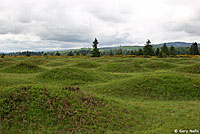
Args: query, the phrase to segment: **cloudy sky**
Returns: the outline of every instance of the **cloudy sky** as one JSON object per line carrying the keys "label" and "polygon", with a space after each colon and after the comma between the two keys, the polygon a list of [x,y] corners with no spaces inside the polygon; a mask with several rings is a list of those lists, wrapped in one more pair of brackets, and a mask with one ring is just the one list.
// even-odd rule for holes
{"label": "cloudy sky", "polygon": [[200,42],[200,0],[1,0],[0,9],[0,52],[18,51],[29,50],[35,51],[50,50],[59,50],[86,47],[91,47],[91,44],[95,37],[97,37],[100,43],[100,47],[108,46],[133,45],[144,44],[147,39],[149,39],[154,43],[158,43],[171,41]]}

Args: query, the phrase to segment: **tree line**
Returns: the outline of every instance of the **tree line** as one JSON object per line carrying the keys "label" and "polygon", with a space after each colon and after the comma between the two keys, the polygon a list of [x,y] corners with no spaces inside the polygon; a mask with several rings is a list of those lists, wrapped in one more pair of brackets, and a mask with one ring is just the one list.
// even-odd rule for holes
{"label": "tree line", "polygon": [[127,55],[146,56],[150,56],[167,57],[171,57],[182,54],[196,55],[200,55],[199,50],[197,42],[192,43],[191,47],[181,47],[175,48],[173,45],[169,47],[168,48],[166,43],[164,43],[162,47],[158,47],[156,48],[151,45],[151,41],[148,39],[144,47],[137,50],[124,50],[120,48],[118,49],[112,49],[101,51],[100,50],[98,47],[99,42],[95,37],[95,39],[93,42],[92,48],[76,50],[69,51],[61,53],[57,51],[58,52],[34,52],[28,51],[11,53],[5,54],[1,54],[1,58],[3,58],[6,56],[4,55],[13,56],[28,56],[26,57],[33,56],[49,56],[47,55],[54,56],[59,56],[63,55],[72,56],[78,56],[82,55],[85,56],[85,55],[93,57],[107,56],[122,55]]}
{"label": "tree line", "polygon": [[[146,42],[145,47],[144,45],[143,49],[141,48],[138,50],[132,51],[134,50],[122,52],[124,51],[121,49],[117,50],[116,49],[114,53],[112,49],[111,49],[109,53],[106,54],[105,52],[101,54],[104,55],[111,55],[109,56],[118,55],[132,55],[145,56],[149,56],[166,57],[173,57],[180,53],[180,49],[175,48],[173,45],[169,47],[168,48],[166,43],[165,42],[161,48],[157,47],[155,50],[151,44],[151,41],[148,39]],[[190,52],[186,53],[183,54],[198,55],[200,54],[199,51],[197,42],[194,42],[189,49],[189,51]],[[95,41],[93,43],[92,57],[99,57],[100,55],[99,49],[97,48],[97,44],[99,43],[97,39],[95,37]],[[185,50],[187,49],[182,49]]]}

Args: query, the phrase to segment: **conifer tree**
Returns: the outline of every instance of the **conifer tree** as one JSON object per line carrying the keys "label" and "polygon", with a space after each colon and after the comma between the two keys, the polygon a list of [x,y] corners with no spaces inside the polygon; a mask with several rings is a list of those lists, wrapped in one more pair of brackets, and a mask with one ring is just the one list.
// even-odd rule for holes
{"label": "conifer tree", "polygon": [[121,48],[117,51],[117,55],[122,55],[123,53]]}
{"label": "conifer tree", "polygon": [[158,56],[159,58],[163,58],[167,57],[166,53],[165,53],[162,51],[161,51]]}
{"label": "conifer tree", "polygon": [[93,48],[93,49],[91,53],[92,55],[92,57],[100,57],[100,53],[98,48],[97,47],[97,46],[99,43],[97,39],[95,38],[94,42],[93,40],[93,46],[92,44]]}
{"label": "conifer tree", "polygon": [[76,56],[80,56],[80,52],[78,51],[74,52],[76,53]]}
{"label": "conifer tree", "polygon": [[135,55],[134,51],[132,49],[130,54],[132,55]]}
{"label": "conifer tree", "polygon": [[71,50],[68,54],[68,56],[74,56],[74,54]]}
{"label": "conifer tree", "polygon": [[197,42],[195,42],[191,45],[190,50],[190,54],[193,55],[198,55],[198,53],[199,55],[198,46]]}
{"label": "conifer tree", "polygon": [[160,52],[160,48],[157,48],[155,52],[155,55],[158,56],[159,56]]}
{"label": "conifer tree", "polygon": [[1,58],[5,58],[5,54],[3,53],[1,56]]}
{"label": "conifer tree", "polygon": [[113,56],[113,53],[111,48],[109,55],[112,56]]}
{"label": "conifer tree", "polygon": [[55,55],[58,56],[60,56],[60,53],[57,51]]}
{"label": "conifer tree", "polygon": [[140,47],[138,54],[139,56],[143,55],[143,51]]}
{"label": "conifer tree", "polygon": [[148,38],[148,42],[147,40],[145,47],[144,45],[143,51],[144,55],[154,56],[152,55],[154,55],[153,46],[149,44],[151,44],[151,42]]}
{"label": "conifer tree", "polygon": [[175,56],[176,55],[176,51],[174,46],[172,45],[170,48],[169,52],[171,56]]}
{"label": "conifer tree", "polygon": [[31,56],[28,50],[26,53],[27,58],[28,57],[30,57]]}
{"label": "conifer tree", "polygon": [[47,52],[46,54],[45,52],[43,56],[48,56]]}
{"label": "conifer tree", "polygon": [[161,48],[163,54],[169,56],[169,50],[165,42],[164,44]]}

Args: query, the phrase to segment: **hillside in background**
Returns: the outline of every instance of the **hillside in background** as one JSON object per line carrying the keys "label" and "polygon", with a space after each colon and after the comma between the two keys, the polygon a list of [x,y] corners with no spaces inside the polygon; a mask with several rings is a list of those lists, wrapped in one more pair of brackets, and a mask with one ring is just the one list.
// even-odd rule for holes
{"label": "hillside in background", "polygon": [[[118,46],[120,47],[107,47],[99,48],[103,50],[108,49],[121,49],[119,48],[126,50],[137,50],[141,48],[143,48],[143,46],[120,46],[122,47]],[[167,45],[167,47],[173,46],[177,48],[180,47],[189,47],[193,44],[192,43],[180,42],[170,42],[166,43]],[[159,43],[161,44],[152,44],[154,48],[155,47],[162,47],[164,43]]]}
{"label": "hillside in background", "polygon": [[[189,47],[193,44],[192,43],[180,42],[168,42],[167,45],[168,47],[172,46],[177,47]],[[163,43],[159,44],[155,45],[157,44],[154,45],[157,46],[162,47]]]}
{"label": "hillside in background", "polygon": [[[99,46],[100,51],[102,55],[108,55],[112,49],[113,53],[113,54],[117,54],[120,50],[121,51],[123,55],[131,55],[130,52],[133,51],[138,51],[139,49],[143,49],[144,45],[138,46],[140,45],[134,46],[127,46],[119,45],[121,46],[111,47],[103,47]],[[177,54],[181,55],[186,54],[190,54],[189,49],[192,44],[193,43],[179,42],[169,42],[165,44],[167,44],[167,47],[174,46],[176,49]],[[58,50],[58,52],[62,55],[66,55],[70,56],[77,55],[90,55],[90,54],[92,50],[92,46],[87,48],[74,49],[62,50]],[[6,53],[7,55],[14,56],[24,56],[28,53],[27,52],[31,55],[33,55],[40,56],[45,54],[46,52],[49,55],[55,55],[57,51],[51,51],[37,52],[31,51],[27,50],[29,51],[18,52]],[[164,43],[159,43],[161,44],[152,44],[154,50],[159,47],[159,48],[163,46]],[[1,55],[4,52],[0,52]],[[72,55],[68,55],[71,53],[72,53]],[[199,46],[199,50],[200,52],[200,48]]]}
{"label": "hillside in background", "polygon": [[[125,46],[121,45],[123,46],[113,47],[103,47],[99,49],[102,51],[108,50],[113,49],[111,50],[120,49],[129,51],[132,50],[139,50],[139,49],[144,47],[142,46],[137,46],[139,45],[135,46]],[[177,48],[180,47],[189,47],[193,44],[192,43],[180,42],[168,42],[167,45],[169,47],[173,45],[173,46]],[[82,49],[67,50],[61,51],[62,53],[70,51],[81,50],[88,50],[92,48],[80,48]],[[159,43],[161,44],[152,44],[154,48],[155,47],[162,47],[164,43]]]}

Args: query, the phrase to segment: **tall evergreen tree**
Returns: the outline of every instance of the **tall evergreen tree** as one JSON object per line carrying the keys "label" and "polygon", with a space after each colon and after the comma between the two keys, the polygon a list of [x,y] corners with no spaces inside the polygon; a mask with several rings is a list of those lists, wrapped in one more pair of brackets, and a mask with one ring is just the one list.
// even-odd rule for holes
{"label": "tall evergreen tree", "polygon": [[117,51],[117,55],[122,55],[123,53],[121,48]]}
{"label": "tall evergreen tree", "polygon": [[193,55],[198,55],[198,53],[199,55],[198,46],[197,42],[195,42],[191,45],[190,50],[190,54]]}
{"label": "tall evergreen tree", "polygon": [[139,53],[136,49],[134,52],[134,55],[139,56]]}
{"label": "tall evergreen tree", "polygon": [[113,56],[113,53],[111,48],[109,55],[112,56]]}
{"label": "tall evergreen tree", "polygon": [[130,55],[130,51],[126,51],[125,55]]}
{"label": "tall evergreen tree", "polygon": [[163,58],[167,57],[166,53],[165,53],[162,51],[161,51],[158,56],[159,58]]}
{"label": "tall evergreen tree", "polygon": [[130,55],[135,55],[135,54],[133,50],[131,50]]}
{"label": "tall evergreen tree", "polygon": [[93,49],[91,53],[92,55],[92,57],[100,57],[100,53],[98,48],[97,47],[97,46],[99,43],[97,39],[95,37],[95,40],[93,42]]}
{"label": "tall evergreen tree", "polygon": [[139,56],[143,55],[143,51],[140,47],[138,54]]}
{"label": "tall evergreen tree", "polygon": [[157,48],[155,52],[155,55],[158,56],[159,56],[160,52],[160,48]]}
{"label": "tall evergreen tree", "polygon": [[74,56],[74,53],[71,51],[66,55],[70,56]]}
{"label": "tall evergreen tree", "polygon": [[46,54],[45,52],[43,56],[48,56],[47,52]]}
{"label": "tall evergreen tree", "polygon": [[1,58],[5,58],[5,54],[3,53],[1,56]]}
{"label": "tall evergreen tree", "polygon": [[26,54],[27,57],[30,57],[31,56],[29,51],[27,51]]}
{"label": "tall evergreen tree", "polygon": [[172,45],[170,48],[169,52],[171,56],[175,56],[176,55],[176,51],[174,46]]}
{"label": "tall evergreen tree", "polygon": [[60,53],[57,51],[55,55],[58,56],[60,56]]}
{"label": "tall evergreen tree", "polygon": [[151,44],[151,42],[148,38],[148,42],[147,40],[145,47],[144,45],[143,51],[144,55],[154,56],[152,55],[154,55],[153,46],[149,44]]}
{"label": "tall evergreen tree", "polygon": [[169,50],[165,42],[164,45],[161,47],[162,53],[168,56],[169,56]]}
{"label": "tall evergreen tree", "polygon": [[76,56],[80,56],[80,52],[78,51],[74,52],[76,53]]}

